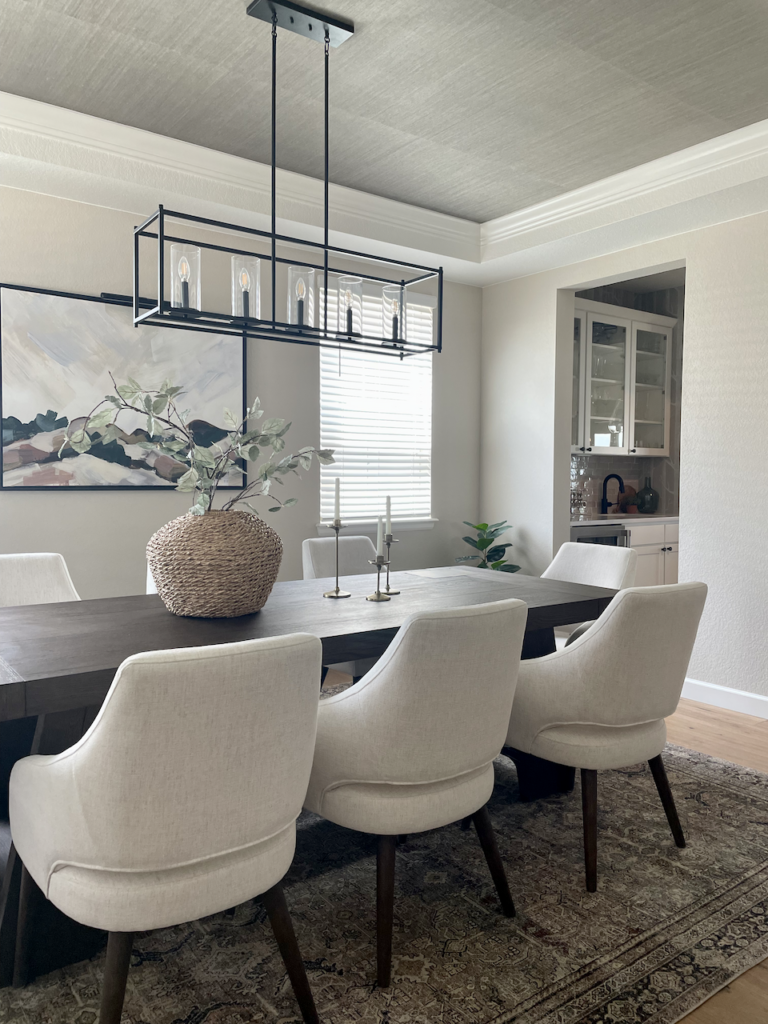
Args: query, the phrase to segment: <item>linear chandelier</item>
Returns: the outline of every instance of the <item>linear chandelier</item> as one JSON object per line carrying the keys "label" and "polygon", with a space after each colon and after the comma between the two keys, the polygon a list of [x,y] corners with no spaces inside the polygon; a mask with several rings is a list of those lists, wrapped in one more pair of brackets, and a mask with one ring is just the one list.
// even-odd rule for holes
{"label": "linear chandelier", "polygon": [[[166,209],[162,205],[134,230],[133,291],[133,324],[147,324],[321,347],[366,351],[401,357],[442,349],[443,270],[395,260],[329,245],[329,52],[354,34],[353,25],[286,0],[253,0],[246,13],[272,25],[271,160],[271,232]],[[276,100],[278,27],[324,44],[325,60],[324,117],[324,230],[323,243],[276,233]],[[433,305],[433,340],[409,338],[408,306]],[[223,279],[221,263],[229,255],[230,288],[226,310],[208,302],[209,282]],[[149,249],[156,263],[151,276],[156,279],[156,299],[140,297],[140,282],[146,295],[141,259]],[[266,317],[261,316],[261,282],[263,266],[271,299]],[[381,309],[381,319],[363,316],[363,296],[377,298],[373,310]],[[213,240],[222,232],[235,236],[236,245],[220,244]],[[203,228],[207,237],[192,237],[191,232]],[[218,306],[226,305],[220,290]]]}

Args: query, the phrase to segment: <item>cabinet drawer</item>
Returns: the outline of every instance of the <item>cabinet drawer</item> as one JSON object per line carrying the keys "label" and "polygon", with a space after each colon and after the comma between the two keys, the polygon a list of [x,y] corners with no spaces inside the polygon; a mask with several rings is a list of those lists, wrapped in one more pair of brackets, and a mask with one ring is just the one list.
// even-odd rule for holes
{"label": "cabinet drawer", "polygon": [[662,545],[665,541],[665,525],[661,523],[636,525],[627,523],[627,528],[630,532],[629,545],[634,548],[640,545],[655,544]]}
{"label": "cabinet drawer", "polygon": [[668,543],[677,543],[679,540],[679,523],[665,524],[665,541]]}

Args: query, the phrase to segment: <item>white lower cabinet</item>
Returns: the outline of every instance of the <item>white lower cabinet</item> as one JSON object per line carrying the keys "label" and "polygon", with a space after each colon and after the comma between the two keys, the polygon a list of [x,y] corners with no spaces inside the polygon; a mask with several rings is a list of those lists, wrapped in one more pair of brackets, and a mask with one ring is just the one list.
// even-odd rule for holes
{"label": "white lower cabinet", "polygon": [[678,582],[678,544],[679,528],[677,523],[671,524],[654,523],[628,526],[629,532],[629,545],[637,551],[638,559],[635,586],[650,586],[674,583]]}

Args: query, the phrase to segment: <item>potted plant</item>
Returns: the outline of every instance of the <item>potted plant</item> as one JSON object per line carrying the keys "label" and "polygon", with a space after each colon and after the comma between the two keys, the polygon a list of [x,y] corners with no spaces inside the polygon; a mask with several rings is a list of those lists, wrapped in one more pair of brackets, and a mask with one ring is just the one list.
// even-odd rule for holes
{"label": "potted plant", "polygon": [[509,542],[505,543],[496,543],[497,538],[511,528],[506,520],[495,524],[474,524],[464,521],[464,525],[469,526],[478,533],[476,539],[465,535],[462,539],[476,550],[476,554],[457,557],[456,562],[471,561],[479,558],[476,568],[489,569],[507,572],[519,572],[520,566],[507,562],[505,558],[506,550],[513,545]]}
{"label": "potted plant", "polygon": [[[189,512],[165,525],[152,536],[147,547],[147,559],[160,596],[171,612],[180,615],[204,617],[233,617],[258,611],[265,603],[277,577],[282,556],[282,543],[278,534],[262,520],[251,502],[268,496],[272,497],[271,513],[296,504],[295,496],[282,500],[271,494],[273,483],[282,484],[284,477],[310,467],[313,457],[326,464],[334,462],[332,451],[303,446],[297,453],[277,457],[285,448],[285,435],[292,424],[275,417],[258,424],[264,414],[257,397],[242,420],[224,410],[226,430],[189,417],[189,411],[181,411],[178,403],[184,388],[165,382],[158,389],[145,388],[130,377],[127,383],[115,386],[115,394],[106,396],[83,421],[71,425],[59,454],[68,446],[79,452],[129,437],[130,443],[176,464],[168,476],[176,481],[176,490],[190,493],[194,500]],[[247,468],[251,481],[217,510],[212,507],[218,489],[229,473]],[[146,417],[146,430],[126,434],[116,420],[126,410]],[[234,508],[239,504],[245,504],[250,511]]]}

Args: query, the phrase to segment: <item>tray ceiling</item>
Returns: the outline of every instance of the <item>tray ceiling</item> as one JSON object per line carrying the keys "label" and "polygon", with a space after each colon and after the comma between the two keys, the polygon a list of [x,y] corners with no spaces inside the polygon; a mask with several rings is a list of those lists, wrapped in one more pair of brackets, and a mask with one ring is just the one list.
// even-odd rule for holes
{"label": "tray ceiling", "polygon": [[[476,221],[487,221],[768,117],[768,6],[750,0],[579,0],[488,0],[417,3],[408,0],[341,0],[330,11],[355,22],[355,37],[331,53],[331,178],[338,184]],[[247,17],[239,0],[4,0],[0,7],[0,37],[5,40],[0,68],[0,89],[262,162],[270,160],[270,29]],[[283,32],[279,37],[278,162],[282,168],[322,177],[322,46]]]}

